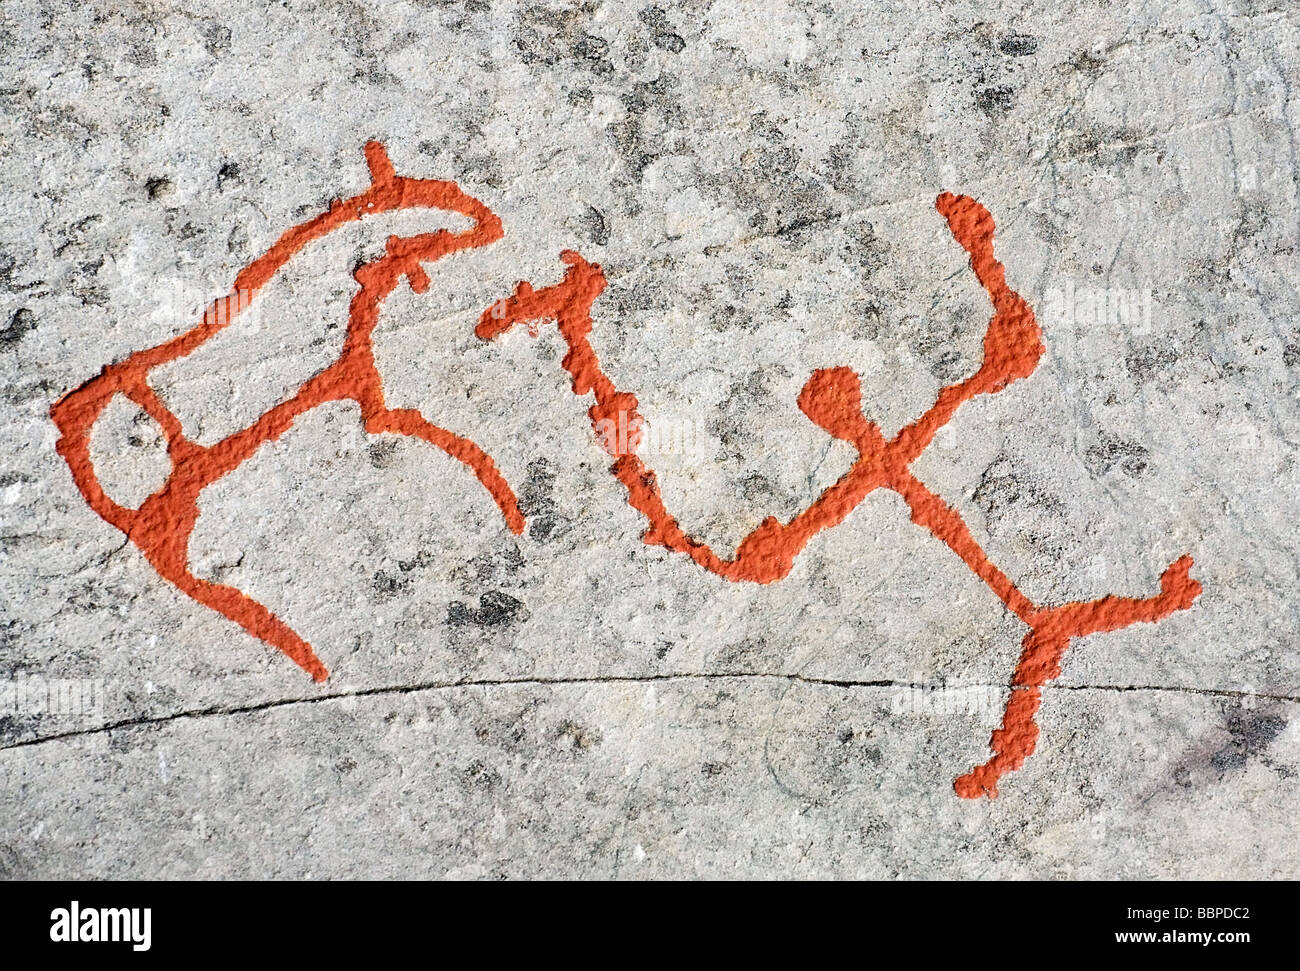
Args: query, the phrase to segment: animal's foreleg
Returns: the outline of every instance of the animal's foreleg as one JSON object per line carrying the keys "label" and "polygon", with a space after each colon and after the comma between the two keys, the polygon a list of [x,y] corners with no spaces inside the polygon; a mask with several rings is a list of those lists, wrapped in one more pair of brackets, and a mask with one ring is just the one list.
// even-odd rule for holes
{"label": "animal's foreleg", "polygon": [[522,534],[524,527],[524,518],[519,508],[517,497],[489,455],[475,443],[429,422],[417,411],[406,409],[392,409],[383,411],[367,420],[365,426],[369,433],[391,432],[420,439],[439,448],[468,467],[487,490],[501,511],[509,529],[517,535]]}

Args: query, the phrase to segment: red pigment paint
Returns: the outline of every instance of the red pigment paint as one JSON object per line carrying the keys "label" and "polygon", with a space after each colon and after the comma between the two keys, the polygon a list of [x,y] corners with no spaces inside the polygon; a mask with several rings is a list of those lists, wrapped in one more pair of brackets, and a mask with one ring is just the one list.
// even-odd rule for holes
{"label": "red pigment paint", "polygon": [[[522,533],[524,521],[515,496],[490,457],[472,442],[426,421],[417,411],[387,408],[373,354],[372,337],[382,303],[405,275],[414,291],[423,293],[431,283],[421,265],[458,251],[488,245],[504,235],[498,217],[451,182],[397,177],[382,145],[372,142],[364,148],[372,179],[369,189],[345,201],[335,200],[325,212],[287,231],[269,250],[238,273],[230,294],[213,302],[198,325],[171,341],[133,354],[62,398],[50,411],[61,435],[56,447],[70,467],[77,486],[92,509],[130,538],[164,579],[282,651],[320,682],[328,673],[308,643],[268,609],[235,588],[194,577],[188,566],[189,541],[198,517],[199,492],[246,461],[259,447],[282,436],[300,415],[328,401],[356,401],[367,433],[391,432],[426,440],[467,465],[496,501],[512,531]],[[352,300],[343,350],[337,360],[247,427],[208,447],[187,440],[178,421],[146,381],[149,370],[187,355],[231,323],[296,252],[339,227],[371,215],[415,207],[453,211],[469,217],[475,225],[459,234],[444,230],[405,238],[389,237],[384,256],[361,266],[353,273],[360,288]],[[122,393],[157,421],[166,435],[172,470],[164,484],[135,510],[121,506],[104,494],[89,456],[89,431],[116,393]]]}
{"label": "red pigment paint", "polygon": [[[889,488],[909,504],[913,520],[945,543],[1031,629],[1024,639],[1002,727],[991,736],[992,759],[956,781],[954,788],[962,797],[996,796],[999,777],[1018,768],[1033,751],[1039,734],[1035,719],[1043,684],[1060,674],[1060,660],[1071,638],[1157,620],[1192,605],[1202,586],[1189,576],[1192,559],[1184,555],[1163,573],[1159,595],[1145,599],[1113,597],[1052,607],[1036,606],[989,560],[958,514],[908,470],[962,403],[979,394],[996,392],[1033,372],[1043,352],[1042,333],[1028,304],[1006,284],[1004,268],[993,255],[994,222],[988,211],[974,199],[944,193],[935,202],[956,240],[968,251],[973,272],[992,300],[994,312],[984,339],[982,364],[972,377],[943,389],[930,410],[886,442],[878,426],[862,415],[859,375],[845,367],[816,370],[806,383],[796,403],[806,416],[829,434],[854,446],[859,456],[850,471],[787,524],[770,516],[741,541],[732,559],[722,559],[709,546],[689,538],[665,508],[654,475],[634,452],[618,456],[610,469],[628,490],[630,504],[650,521],[643,541],[689,555],[701,567],[727,579],[768,583],[784,578],[813,535],[839,524],[875,488]],[[554,320],[569,350],[562,363],[571,376],[574,394],[595,396],[588,413],[594,428],[621,417],[630,425],[640,421],[635,395],[620,391],[602,370],[588,337],[593,327],[589,309],[606,285],[601,269],[569,250],[561,258],[570,266],[559,284],[539,290],[521,282],[512,296],[483,314],[476,335],[489,340],[518,322]]]}
{"label": "red pigment paint", "polygon": [[[288,655],[319,681],[328,673],[307,643],[265,607],[233,587],[201,581],[188,571],[188,543],[198,515],[197,498],[202,489],[242,464],[261,445],[280,437],[299,415],[327,401],[355,400],[368,433],[392,432],[424,439],[466,464],[492,495],[512,532],[521,533],[524,521],[513,493],[489,456],[473,443],[430,423],[416,411],[386,407],[370,341],[381,305],[405,275],[414,291],[423,293],[431,282],[420,264],[501,239],[501,220],[450,182],[397,177],[381,144],[365,146],[373,184],[365,191],[291,230],[237,276],[230,295],[214,302],[196,328],[155,348],[135,353],[61,399],[51,410],[62,436],[57,444],[89,506],[136,543],[161,576]],[[771,583],[788,575],[798,555],[818,532],[840,524],[872,490],[890,488],[907,501],[913,521],[940,539],[1028,626],[1002,724],[991,736],[992,759],[955,781],[961,797],[996,796],[999,777],[1020,767],[1036,746],[1041,687],[1060,673],[1060,661],[1072,638],[1161,619],[1192,604],[1203,588],[1189,575],[1192,559],[1185,555],[1164,570],[1158,595],[1142,599],[1112,596],[1051,607],[1035,605],[988,559],[959,515],[912,474],[909,467],[964,402],[1031,375],[1044,351],[1041,331],[1028,304],[1006,284],[1004,268],[993,255],[994,221],[975,199],[944,193],[935,203],[995,307],[984,339],[982,364],[971,377],[942,389],[932,408],[889,440],[862,413],[859,375],[844,366],[812,373],[796,402],[807,417],[831,435],[852,445],[859,455],[849,472],[786,524],[770,516],[745,537],[729,560],[687,535],[664,507],[654,474],[636,454],[637,436],[623,436],[627,449],[614,448],[611,470],[628,491],[629,503],[649,521],[643,542],[685,554],[704,569],[727,580]],[[145,381],[150,369],[186,355],[226,326],[287,261],[308,243],[366,215],[409,208],[430,208],[463,213],[475,224],[463,233],[438,232],[388,240],[386,255],[355,270],[360,289],[351,302],[345,346],[338,360],[248,427],[209,447],[185,439],[179,422]],[[483,313],[475,334],[489,340],[520,323],[536,336],[540,322],[554,321],[568,349],[562,363],[576,395],[595,397],[588,414],[599,439],[603,428],[641,426],[636,396],[618,389],[602,369],[590,342],[592,306],[607,283],[600,267],[567,250],[560,257],[569,267],[559,283],[537,290],[527,282]],[[87,450],[91,428],[114,394],[121,392],[152,416],[165,431],[173,469],[163,486],[133,511],[104,495]]]}

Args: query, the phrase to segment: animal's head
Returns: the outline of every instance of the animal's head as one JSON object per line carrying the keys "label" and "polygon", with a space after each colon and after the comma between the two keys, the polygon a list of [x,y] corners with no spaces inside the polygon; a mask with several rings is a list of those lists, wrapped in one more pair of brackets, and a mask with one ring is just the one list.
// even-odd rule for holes
{"label": "animal's head", "polygon": [[[455,182],[432,179],[411,178],[397,175],[385,148],[379,141],[367,142],[364,150],[372,181],[368,189],[344,202],[336,200],[318,220],[333,220],[335,224],[393,211],[426,208],[458,213],[473,221],[471,228],[457,233],[444,229],[404,237],[393,235],[387,239],[385,258],[358,269],[386,274],[394,265],[399,274],[407,276],[415,292],[424,292],[431,283],[420,263],[435,260],[454,251],[484,246],[501,239],[504,234],[500,218],[479,200],[465,192]],[[358,274],[358,279],[364,286],[366,281]]]}

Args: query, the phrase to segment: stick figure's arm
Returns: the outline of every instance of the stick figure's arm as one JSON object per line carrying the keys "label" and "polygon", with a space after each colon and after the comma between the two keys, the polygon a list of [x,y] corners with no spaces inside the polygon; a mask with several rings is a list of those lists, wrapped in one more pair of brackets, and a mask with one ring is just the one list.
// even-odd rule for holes
{"label": "stick figure's arm", "polygon": [[945,193],[936,199],[936,207],[947,221],[952,235],[970,255],[970,266],[993,303],[994,311],[984,338],[982,364],[974,374],[962,381],[942,389],[934,405],[916,421],[902,429],[890,444],[904,462],[910,462],[928,447],[938,430],[949,422],[961,404],[980,394],[998,392],[1016,380],[1032,375],[1044,350],[1042,332],[1028,303],[1006,283],[1004,266],[994,257],[993,242],[995,224],[992,216],[982,204],[969,197]]}

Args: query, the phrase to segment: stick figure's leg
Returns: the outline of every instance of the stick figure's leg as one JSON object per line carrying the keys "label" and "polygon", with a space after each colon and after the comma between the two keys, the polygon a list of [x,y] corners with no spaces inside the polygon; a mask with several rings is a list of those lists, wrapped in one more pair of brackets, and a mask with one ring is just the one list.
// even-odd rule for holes
{"label": "stick figure's leg", "polygon": [[954,790],[963,797],[996,796],[999,777],[1018,768],[1035,749],[1039,731],[1034,719],[1041,700],[1041,687],[1061,674],[1061,660],[1072,639],[1094,633],[1117,630],[1138,622],[1154,623],[1178,610],[1189,608],[1202,591],[1201,584],[1189,576],[1193,558],[1185,555],[1169,566],[1161,576],[1161,594],[1148,598],[1104,597],[1097,600],[1039,609],[1023,642],[1022,653],[1012,680],[1012,689],[1001,727],[992,734],[990,748],[994,754],[989,761],[956,780]]}
{"label": "stick figure's leg", "polygon": [[926,528],[959,556],[972,572],[987,584],[1004,604],[1024,622],[1032,625],[1038,609],[988,557],[976,541],[959,513],[931,491],[918,479],[909,472],[902,472],[889,485],[903,497],[911,509],[913,522]]}
{"label": "stick figure's leg", "polygon": [[963,797],[996,796],[999,777],[1020,767],[1035,748],[1039,730],[1035,720],[1043,686],[1061,674],[1061,660],[1072,639],[1094,633],[1116,630],[1138,622],[1155,622],[1178,610],[1189,608],[1201,591],[1201,585],[1189,576],[1192,560],[1186,555],[1169,566],[1161,576],[1161,593],[1151,598],[1104,597],[1091,601],[1042,608],[1032,603],[1001,570],[994,565],[975,540],[958,512],[942,501],[908,471],[897,474],[891,484],[911,507],[913,521],[925,527],[957,554],[1030,629],[1022,643],[1022,652],[1012,679],[1011,691],[1001,727],[993,733],[990,743],[993,758],[955,781],[956,792]]}
{"label": "stick figure's leg", "polygon": [[987,762],[955,780],[954,791],[963,798],[976,798],[982,795],[997,797],[997,782],[1004,774],[1017,770],[1034,751],[1039,733],[1036,717],[1041,701],[1041,687],[1046,678],[1036,683],[1025,683],[1034,662],[1045,654],[1060,656],[1068,645],[1068,637],[1045,637],[1031,630],[1022,641],[1022,654],[1012,681],[1011,690],[1000,727],[992,733],[989,748],[994,754]]}

